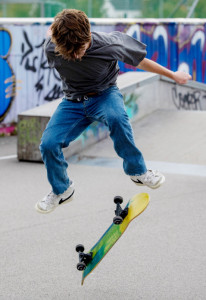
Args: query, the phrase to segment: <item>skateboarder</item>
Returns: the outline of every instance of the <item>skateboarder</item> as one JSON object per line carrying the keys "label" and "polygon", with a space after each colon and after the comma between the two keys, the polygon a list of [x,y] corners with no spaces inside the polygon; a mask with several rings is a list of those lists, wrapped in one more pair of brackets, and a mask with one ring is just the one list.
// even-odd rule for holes
{"label": "skateboarder", "polygon": [[51,28],[51,35],[46,39],[44,47],[49,66],[57,70],[61,78],[64,96],[60,104],[50,120],[43,134],[40,147],[41,155],[47,170],[47,176],[53,190],[36,204],[37,212],[48,213],[52,211],[61,203],[71,201],[74,193],[74,184],[68,176],[67,171],[68,164],[64,158],[62,148],[67,147],[74,140],[94,121],[102,122],[108,127],[115,151],[123,160],[123,167],[125,174],[129,176],[136,185],[157,188],[165,181],[164,175],[157,171],[147,169],[143,156],[135,144],[130,123],[124,107],[123,98],[116,84],[116,80],[119,72],[118,61],[124,62],[140,69],[169,77],[180,84],[184,84],[191,79],[190,75],[181,71],[173,72],[146,58],[146,45],[121,32],[102,33],[90,31],[90,23],[84,12],[73,9],[66,9],[56,15]]}

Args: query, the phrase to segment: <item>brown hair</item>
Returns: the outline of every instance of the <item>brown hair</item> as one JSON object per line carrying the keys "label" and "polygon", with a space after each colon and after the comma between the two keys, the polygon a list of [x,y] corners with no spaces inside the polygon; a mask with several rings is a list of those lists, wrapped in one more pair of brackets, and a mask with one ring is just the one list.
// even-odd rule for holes
{"label": "brown hair", "polygon": [[51,30],[52,34],[51,38],[55,45],[56,45],[55,50],[57,52],[61,55],[66,59],[72,60],[76,59],[74,54],[78,52],[86,43],[90,42],[91,38],[90,29],[90,25],[89,20],[86,14],[82,11],[74,9],[65,9],[59,13],[55,16],[54,21],[51,26]]}

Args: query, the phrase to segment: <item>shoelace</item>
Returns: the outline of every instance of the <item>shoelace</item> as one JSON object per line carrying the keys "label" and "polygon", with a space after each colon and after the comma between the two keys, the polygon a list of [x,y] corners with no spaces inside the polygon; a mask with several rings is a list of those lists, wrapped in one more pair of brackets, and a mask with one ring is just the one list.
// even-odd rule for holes
{"label": "shoelace", "polygon": [[54,196],[55,196],[52,190],[43,200],[43,203],[44,201],[47,205],[48,204],[52,203],[53,205],[54,200]]}
{"label": "shoelace", "polygon": [[155,171],[151,170],[148,170],[147,175],[146,173],[145,179],[146,181],[150,181],[157,175]]}

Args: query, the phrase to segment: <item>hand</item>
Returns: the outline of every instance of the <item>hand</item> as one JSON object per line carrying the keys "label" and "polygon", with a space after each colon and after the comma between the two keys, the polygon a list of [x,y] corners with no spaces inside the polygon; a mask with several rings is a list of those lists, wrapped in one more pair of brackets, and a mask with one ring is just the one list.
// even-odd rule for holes
{"label": "hand", "polygon": [[177,71],[173,73],[173,79],[179,84],[186,84],[188,81],[189,80],[193,79],[191,78],[193,77],[189,74],[181,71]]}

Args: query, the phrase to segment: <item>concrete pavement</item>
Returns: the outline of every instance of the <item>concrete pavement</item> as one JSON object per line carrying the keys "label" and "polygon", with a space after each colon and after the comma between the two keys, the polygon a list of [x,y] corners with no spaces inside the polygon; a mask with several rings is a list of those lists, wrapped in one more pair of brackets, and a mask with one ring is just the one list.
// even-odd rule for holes
{"label": "concrete pavement", "polygon": [[[109,138],[93,146],[70,160],[69,175],[75,182],[76,188],[74,201],[57,209],[49,215],[38,214],[34,209],[35,202],[50,190],[46,177],[46,172],[43,164],[38,163],[18,162],[16,158],[16,137],[0,138],[0,179],[1,189],[0,212],[0,251],[1,255],[0,266],[0,300],[53,299],[104,299],[183,300],[205,299],[206,291],[206,257],[205,253],[206,243],[206,196],[206,156],[206,123],[205,112],[173,111],[158,111],[133,124],[136,143],[144,154],[148,167],[156,167],[165,172],[166,182],[160,189],[152,190],[135,186],[123,172],[120,159],[116,156]],[[113,197],[118,194],[124,197],[125,202],[137,192],[148,192],[151,197],[151,203],[144,213],[132,223],[126,232],[101,263],[86,280],[84,286],[80,287],[81,273],[75,269],[78,258],[75,248],[76,244],[83,243],[88,251],[112,222],[114,211]]]}

